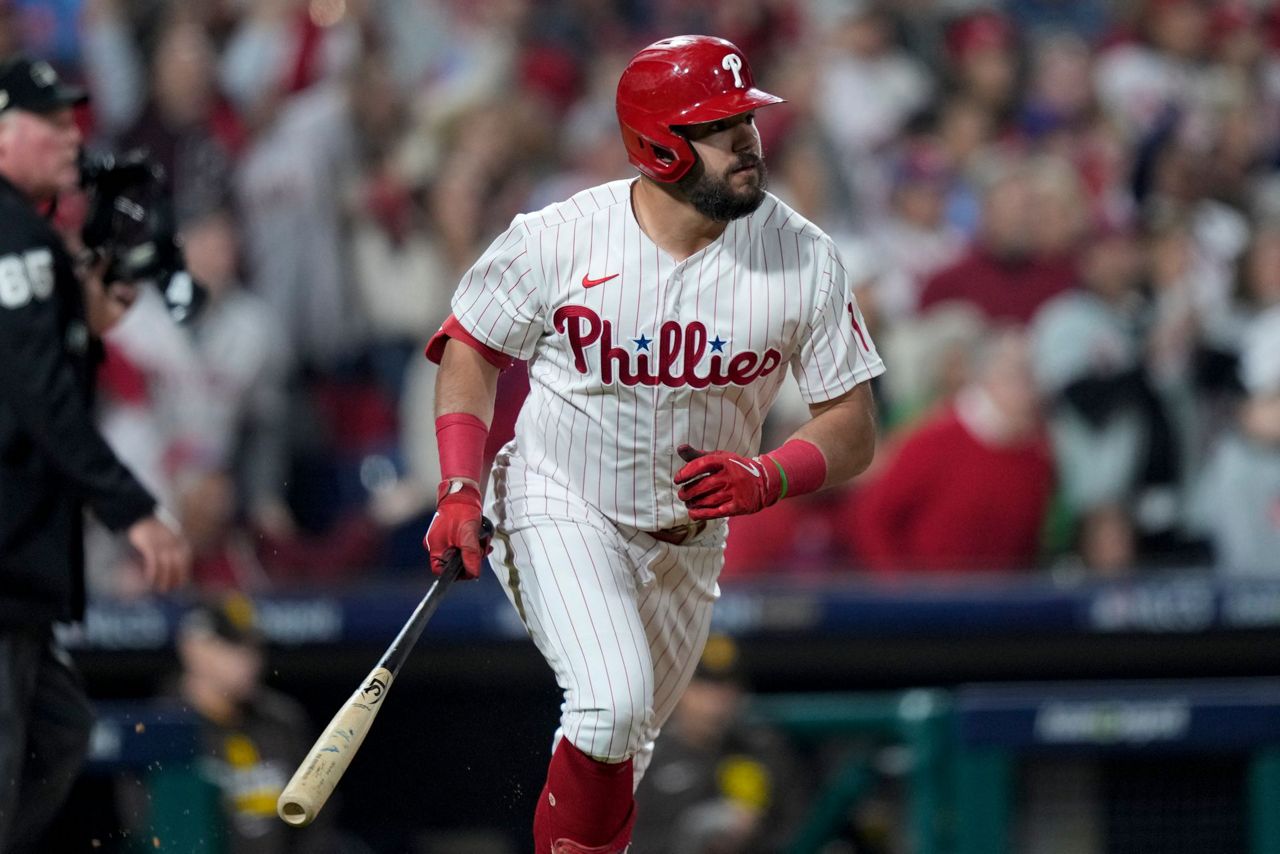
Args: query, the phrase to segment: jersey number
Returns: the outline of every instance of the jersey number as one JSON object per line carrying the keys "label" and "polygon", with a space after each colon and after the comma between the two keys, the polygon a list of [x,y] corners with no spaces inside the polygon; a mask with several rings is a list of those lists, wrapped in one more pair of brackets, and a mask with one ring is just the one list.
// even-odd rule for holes
{"label": "jersey number", "polygon": [[22,256],[6,255],[0,258],[0,306],[13,309],[26,305],[33,298],[43,300],[50,297],[54,288],[53,259],[51,251],[45,247],[27,251]]}

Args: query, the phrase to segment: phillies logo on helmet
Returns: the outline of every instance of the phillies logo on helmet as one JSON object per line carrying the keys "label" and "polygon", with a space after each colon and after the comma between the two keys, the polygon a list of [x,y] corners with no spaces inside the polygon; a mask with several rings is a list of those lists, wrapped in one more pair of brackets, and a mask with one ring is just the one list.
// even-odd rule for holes
{"label": "phillies logo on helmet", "polygon": [[[762,354],[748,350],[728,355],[723,352],[724,340],[709,340],[706,326],[700,320],[683,325],[671,319],[662,323],[654,339],[635,339],[639,352],[634,355],[624,348],[615,345],[613,325],[590,308],[578,305],[560,307],[553,315],[553,327],[567,337],[578,373],[589,374],[588,349],[599,344],[598,359],[602,382],[606,385],[617,383],[628,386],[653,386],[705,388],[709,386],[746,385],[775,371],[782,364],[782,354],[775,348],[768,348]],[[711,352],[704,370],[699,372],[710,345]],[[682,365],[679,374],[674,370],[678,361]]]}
{"label": "phillies logo on helmet", "polygon": [[745,85],[741,75],[742,61],[741,57],[734,53],[730,53],[724,57],[721,64],[724,69],[730,71],[733,75],[736,88],[744,88]]}

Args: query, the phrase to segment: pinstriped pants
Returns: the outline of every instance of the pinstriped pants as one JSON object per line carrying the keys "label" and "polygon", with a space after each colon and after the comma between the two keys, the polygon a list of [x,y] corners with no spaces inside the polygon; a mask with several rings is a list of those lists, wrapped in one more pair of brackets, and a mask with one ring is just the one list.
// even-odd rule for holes
{"label": "pinstriped pants", "polygon": [[497,529],[490,562],[533,640],[552,669],[564,695],[556,743],[563,736],[589,756],[614,763],[633,757],[637,785],[647,766],[656,737],[691,678],[708,635],[713,605],[719,594],[716,581],[723,563],[724,524],[712,525],[683,545],[666,544],[636,529],[615,524],[594,512],[581,513],[578,519],[532,515],[514,518],[506,515],[510,508],[491,502],[488,511]]}

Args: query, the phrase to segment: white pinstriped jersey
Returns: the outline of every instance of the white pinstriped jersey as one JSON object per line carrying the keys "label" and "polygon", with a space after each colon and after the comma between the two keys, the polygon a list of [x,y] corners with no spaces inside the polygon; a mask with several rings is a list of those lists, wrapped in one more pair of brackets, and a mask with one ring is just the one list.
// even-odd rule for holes
{"label": "white pinstriped jersey", "polygon": [[630,179],[595,187],[537,212],[520,215],[491,245],[462,280],[451,305],[458,322],[480,342],[530,364],[530,393],[519,416],[511,454],[533,473],[562,487],[616,522],[646,530],[666,529],[689,521],[672,480],[683,463],[674,450],[681,444],[757,455],[763,420],[790,368],[807,403],[825,402],[884,371],[883,365],[865,329],[845,268],[830,238],[771,194],[753,215],[731,222],[717,240],[680,263],[659,249],[639,227],[630,205]]}

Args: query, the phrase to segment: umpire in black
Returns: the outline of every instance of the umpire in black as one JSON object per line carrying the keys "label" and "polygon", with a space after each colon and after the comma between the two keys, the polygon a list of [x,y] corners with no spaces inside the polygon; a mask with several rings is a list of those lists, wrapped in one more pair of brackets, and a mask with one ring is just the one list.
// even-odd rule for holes
{"label": "umpire in black", "polygon": [[67,654],[53,642],[52,624],[81,619],[84,607],[83,513],[87,507],[109,528],[125,533],[139,554],[153,589],[164,593],[184,582],[190,567],[190,550],[177,528],[158,517],[155,501],[116,457],[97,430],[92,413],[92,393],[102,350],[98,337],[126,311],[136,293],[134,283],[102,283],[103,259],[86,258],[77,264],[45,216],[60,193],[76,188],[81,137],[71,107],[86,100],[84,92],[64,85],[49,64],[17,56],[0,64],[0,853],[32,851],[65,798],[86,754],[92,710]]}

